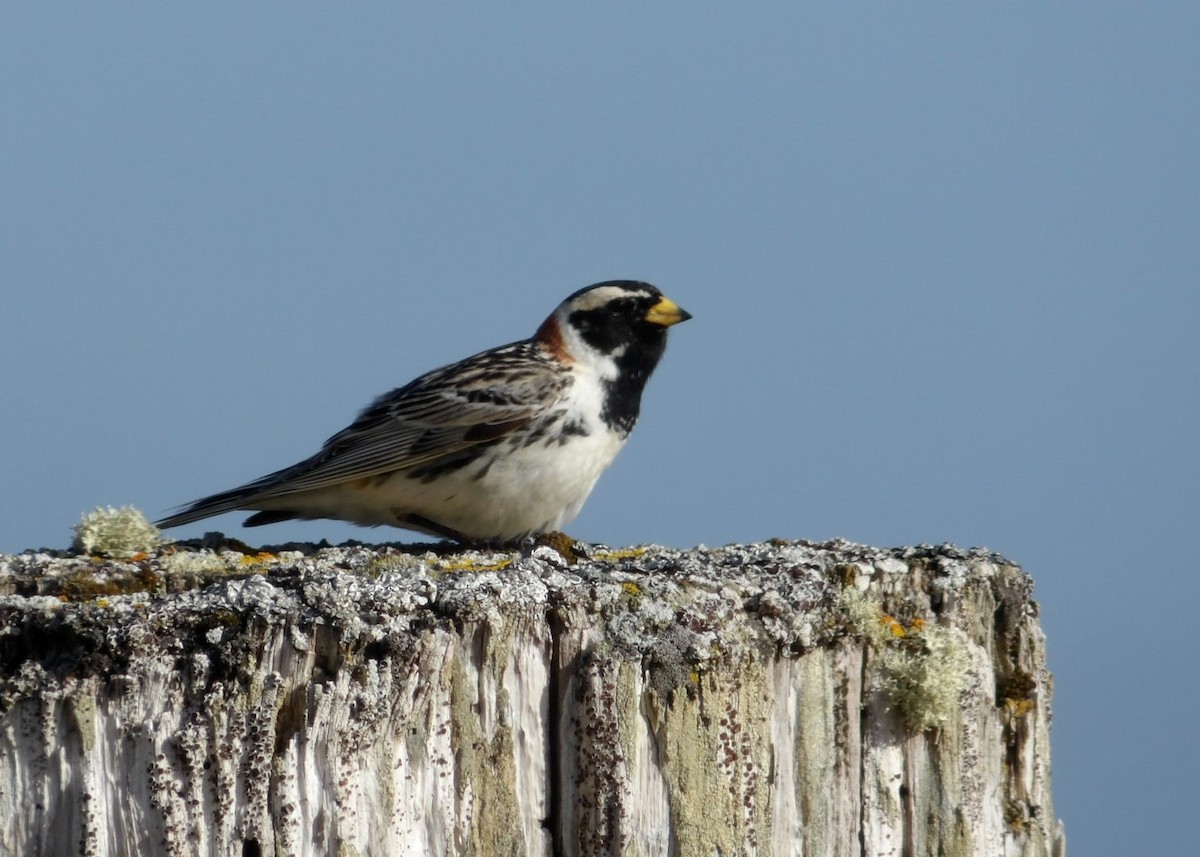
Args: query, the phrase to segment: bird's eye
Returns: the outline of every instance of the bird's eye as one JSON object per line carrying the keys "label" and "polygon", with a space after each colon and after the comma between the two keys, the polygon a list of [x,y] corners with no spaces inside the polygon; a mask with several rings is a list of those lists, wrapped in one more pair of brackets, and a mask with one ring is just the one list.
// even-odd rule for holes
{"label": "bird's eye", "polygon": [[630,298],[620,298],[610,302],[609,307],[609,312],[612,317],[617,318],[632,318],[636,317],[640,314],[638,309],[637,302]]}

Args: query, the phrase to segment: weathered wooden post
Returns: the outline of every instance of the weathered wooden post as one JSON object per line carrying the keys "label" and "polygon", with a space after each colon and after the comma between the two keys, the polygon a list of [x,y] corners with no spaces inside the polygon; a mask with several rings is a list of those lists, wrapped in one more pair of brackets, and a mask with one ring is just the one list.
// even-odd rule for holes
{"label": "weathered wooden post", "polygon": [[570,558],[545,545],[525,553],[427,552],[357,547],[263,553],[166,548],[120,560],[34,554],[0,557],[0,853],[11,855],[814,855],[1062,855],[1064,838],[1051,801],[1049,735],[1051,685],[1029,577],[998,555],[946,546],[881,550],[848,543],[771,543],[679,551],[647,546]]}

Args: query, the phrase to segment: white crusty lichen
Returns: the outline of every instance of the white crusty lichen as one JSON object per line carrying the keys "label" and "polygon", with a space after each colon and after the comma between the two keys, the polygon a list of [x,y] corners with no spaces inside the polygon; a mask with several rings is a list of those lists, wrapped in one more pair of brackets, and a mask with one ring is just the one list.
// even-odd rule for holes
{"label": "white crusty lichen", "polygon": [[85,514],[74,528],[75,536],[72,546],[74,550],[91,555],[102,555],[118,558],[127,558],[136,554],[150,551],[164,543],[160,531],[148,521],[140,510],[130,506],[118,508],[109,507],[97,507],[93,512]]}
{"label": "white crusty lichen", "polygon": [[[284,854],[507,854],[561,850],[621,854],[891,853],[902,847],[913,853],[1061,856],[1063,836],[1050,798],[1048,674],[1028,577],[1008,563],[971,562],[969,579],[945,586],[932,568],[955,549],[916,548],[909,575],[870,548],[850,545],[757,545],[695,550],[637,549],[624,559],[580,557],[575,565],[520,553],[351,545],[270,553],[213,538],[204,543],[240,549],[160,548],[135,564],[45,552],[0,557],[0,605],[6,614],[6,674],[0,692],[0,747],[7,748],[0,812],[0,854],[102,852],[104,843],[121,842],[129,853],[209,851]],[[35,804],[60,810],[33,816],[24,809]]]}
{"label": "white crusty lichen", "polygon": [[882,651],[880,684],[894,708],[899,712],[910,729],[919,732],[941,727],[959,707],[962,692],[966,685],[972,661],[970,653],[956,631],[950,627],[929,624],[907,637],[902,644],[887,647]]}

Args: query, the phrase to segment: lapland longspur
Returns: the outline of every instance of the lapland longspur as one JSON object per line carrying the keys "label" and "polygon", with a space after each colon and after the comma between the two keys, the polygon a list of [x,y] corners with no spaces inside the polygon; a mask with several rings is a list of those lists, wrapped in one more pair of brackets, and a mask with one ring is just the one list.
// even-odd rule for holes
{"label": "lapland longspur", "polygon": [[507,543],[560,528],[577,515],[601,474],[623,446],[636,421],[645,384],[665,351],[667,328],[692,317],[653,286],[635,281],[608,281],[579,290],[563,301],[530,338],[492,349],[428,373],[372,402],[349,427],[332,436],[313,457],[240,487],[204,498],[158,522],[159,527],[173,527],[237,509],[257,511],[244,524],[255,526],[293,519],[333,518],[367,526],[390,525],[462,541]]}

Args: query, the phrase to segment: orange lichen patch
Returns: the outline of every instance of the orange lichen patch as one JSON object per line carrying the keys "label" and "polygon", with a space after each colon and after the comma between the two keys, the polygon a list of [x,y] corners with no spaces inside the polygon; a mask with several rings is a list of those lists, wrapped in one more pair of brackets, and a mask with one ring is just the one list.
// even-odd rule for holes
{"label": "orange lichen patch", "polygon": [[242,566],[265,563],[275,558],[275,555],[266,551],[260,551],[254,554],[243,555],[240,560]]}
{"label": "orange lichen patch", "polygon": [[1031,712],[1034,708],[1034,703],[1032,699],[1021,699],[1005,698],[1003,701],[1003,708],[1005,716],[1010,720],[1015,720]]}
{"label": "orange lichen patch", "polygon": [[902,638],[907,636],[907,632],[902,624],[892,616],[881,612],[879,616],[879,620],[882,625],[889,630],[892,635],[897,638]]}

